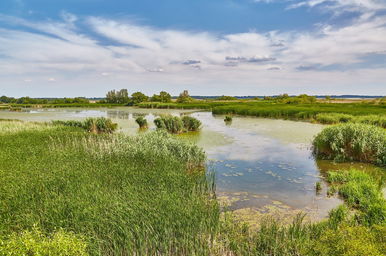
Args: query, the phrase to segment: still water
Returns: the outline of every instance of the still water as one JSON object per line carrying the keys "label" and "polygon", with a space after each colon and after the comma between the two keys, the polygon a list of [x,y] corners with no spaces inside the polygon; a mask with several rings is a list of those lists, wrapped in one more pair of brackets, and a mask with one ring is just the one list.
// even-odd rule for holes
{"label": "still water", "polygon": [[[119,124],[120,131],[129,134],[137,134],[138,126],[135,122],[135,118],[140,115],[146,116],[151,129],[155,129],[153,122],[154,118],[161,114],[170,114],[175,115],[188,114],[200,119],[204,126],[200,132],[178,136],[196,143],[206,150],[208,157],[208,168],[215,172],[217,196],[222,205],[224,210],[232,210],[237,216],[253,225],[263,216],[270,214],[287,219],[299,212],[305,212],[310,219],[317,220],[326,217],[331,209],[342,203],[340,199],[326,196],[327,185],[323,180],[322,174],[328,168],[349,168],[355,165],[356,168],[370,169],[375,168],[369,165],[357,164],[349,164],[339,165],[326,161],[315,161],[311,153],[311,140],[324,126],[303,122],[245,117],[234,117],[231,124],[224,123],[223,116],[214,116],[209,112],[198,112],[182,110],[164,110],[127,108],[95,109],[78,109],[72,108],[62,109],[32,109],[19,112],[0,111],[0,118],[5,118],[44,122],[52,120],[80,120],[89,117],[97,117],[102,116],[110,118]],[[318,180],[323,183],[323,190],[319,193],[315,193],[315,184]]]}

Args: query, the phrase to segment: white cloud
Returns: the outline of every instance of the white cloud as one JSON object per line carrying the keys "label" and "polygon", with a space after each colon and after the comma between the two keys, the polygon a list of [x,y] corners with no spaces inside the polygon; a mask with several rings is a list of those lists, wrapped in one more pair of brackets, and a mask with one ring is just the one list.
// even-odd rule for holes
{"label": "white cloud", "polygon": [[316,7],[323,6],[324,10],[332,11],[336,13],[340,13],[349,11],[352,12],[358,12],[362,13],[372,11],[386,10],[386,2],[383,0],[304,0],[291,4],[288,8],[296,8],[304,6],[312,7]]}
{"label": "white cloud", "polygon": [[[35,22],[7,16],[0,16],[0,20],[29,29],[10,29],[0,28],[0,56],[6,56],[0,59],[0,79],[14,85],[24,77],[29,77],[31,84],[54,81],[59,86],[72,86],[79,89],[81,83],[85,88],[94,85],[106,91],[106,86],[131,86],[152,92],[153,85],[176,86],[176,91],[186,88],[202,88],[207,90],[209,85],[216,89],[218,94],[224,94],[233,89],[233,94],[242,94],[241,88],[246,88],[245,94],[262,94],[259,90],[282,92],[283,88],[292,88],[293,92],[301,88],[316,92],[323,84],[331,85],[332,90],[354,86],[371,85],[375,92],[386,91],[380,87],[385,84],[386,68],[356,67],[351,66],[360,63],[366,64],[362,59],[372,53],[382,54],[386,52],[386,16],[363,14],[350,24],[343,27],[324,25],[311,32],[289,32],[273,31],[265,33],[250,32],[224,35],[206,32],[197,32],[162,29],[139,25],[129,21],[110,20],[97,17],[86,18],[85,23],[98,37],[82,31],[76,24],[84,21],[69,13],[62,13],[64,22]],[[345,67],[344,71],[324,68],[334,65]]]}

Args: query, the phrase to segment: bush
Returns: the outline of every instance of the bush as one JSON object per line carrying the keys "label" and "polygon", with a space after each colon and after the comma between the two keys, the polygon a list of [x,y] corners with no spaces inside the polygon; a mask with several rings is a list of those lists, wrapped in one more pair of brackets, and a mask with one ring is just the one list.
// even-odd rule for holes
{"label": "bush", "polygon": [[200,129],[201,123],[199,120],[193,117],[189,116],[183,116],[182,119],[183,124],[186,131],[198,131]]}
{"label": "bush", "polygon": [[233,119],[232,116],[226,115],[224,119],[225,122],[232,122]]}
{"label": "bush", "polygon": [[386,133],[384,129],[375,126],[363,124],[354,124],[351,123],[347,124],[343,124],[332,126],[326,128],[314,138],[313,145],[313,151],[316,156],[323,159],[332,159],[338,161],[356,161],[367,162],[382,165],[386,165]]}
{"label": "bush", "polygon": [[200,129],[201,123],[200,121],[193,117],[187,116],[185,116],[182,118],[169,115],[164,115],[155,119],[154,122],[157,128],[160,129],[164,129],[171,133],[176,134],[189,131],[196,131]]}
{"label": "bush", "polygon": [[136,122],[142,130],[143,129],[148,128],[148,124],[146,119],[142,116],[138,116],[140,117],[137,117],[135,121],[136,121]]}
{"label": "bush", "polygon": [[57,231],[53,235],[49,236],[44,235],[39,229],[35,228],[31,231],[26,231],[20,234],[13,233],[13,234],[0,240],[0,255],[3,256],[35,255],[44,256],[49,256],[53,255],[58,256],[84,256],[88,255],[86,248],[88,247],[83,240],[71,233],[67,233],[62,230]]}
{"label": "bush", "polygon": [[176,134],[181,133],[183,132],[184,124],[181,119],[181,118],[169,115],[163,115],[163,116],[156,118],[154,121],[155,124],[158,129],[166,129],[168,132]]}
{"label": "bush", "polygon": [[98,117],[100,118],[89,118],[85,120],[84,124],[84,128],[88,131],[92,133],[111,133],[117,129],[117,124],[112,122],[111,119],[109,119],[102,117]]}

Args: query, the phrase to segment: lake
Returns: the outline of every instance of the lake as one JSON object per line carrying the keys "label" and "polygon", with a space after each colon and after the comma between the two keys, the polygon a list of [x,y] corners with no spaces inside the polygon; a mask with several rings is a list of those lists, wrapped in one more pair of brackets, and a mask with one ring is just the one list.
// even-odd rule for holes
{"label": "lake", "polygon": [[[304,212],[312,220],[317,220],[327,217],[329,211],[343,202],[338,197],[326,197],[327,185],[323,180],[323,173],[328,169],[347,169],[353,166],[371,171],[377,167],[364,164],[336,164],[329,161],[315,161],[312,155],[311,142],[314,136],[323,129],[323,125],[301,122],[245,117],[234,117],[232,123],[226,124],[223,116],[213,116],[211,112],[180,110],[142,109],[127,107],[88,109],[68,108],[46,109],[27,109],[20,112],[0,111],[0,118],[45,122],[53,120],[80,120],[90,117],[107,117],[118,123],[120,132],[132,135],[138,133],[138,126],[135,122],[135,118],[141,115],[146,117],[150,126],[150,130],[155,129],[153,122],[154,118],[161,114],[168,114],[175,115],[188,114],[201,120],[203,126],[200,132],[190,133],[177,136],[183,139],[196,143],[206,151],[208,156],[208,170],[215,173],[217,197],[225,211],[230,210],[236,213],[237,217],[255,225],[261,217],[271,213],[285,220],[300,212]],[[318,194],[315,190],[315,183],[321,181],[324,188]]]}

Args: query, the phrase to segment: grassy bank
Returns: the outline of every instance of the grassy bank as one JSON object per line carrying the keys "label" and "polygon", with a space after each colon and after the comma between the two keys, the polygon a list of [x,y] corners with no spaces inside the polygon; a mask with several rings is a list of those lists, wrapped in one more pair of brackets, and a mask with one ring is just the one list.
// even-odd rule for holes
{"label": "grassy bank", "polygon": [[0,255],[117,255],[222,255],[304,255],[333,256],[344,255],[351,256],[368,255],[381,256],[385,251],[385,201],[381,196],[381,182],[359,171],[344,173],[330,174],[328,180],[346,201],[347,207],[342,206],[331,212],[329,220],[312,224],[305,221],[303,215],[297,216],[291,225],[285,225],[270,217],[262,222],[258,231],[254,230],[243,224],[235,222],[231,213],[221,213],[214,192],[214,184],[212,178],[204,173],[205,153],[195,145],[187,144],[164,132],[155,132],[129,137],[119,134],[92,134],[79,127],[71,127],[60,124],[43,124],[14,121],[1,121],[0,129]]}
{"label": "grassy bank", "polygon": [[346,104],[328,103],[290,104],[280,103],[272,101],[227,101],[198,101],[189,103],[141,103],[138,107],[149,108],[180,109],[196,109],[211,110],[213,114],[224,115],[232,115],[251,116],[271,118],[307,120],[327,124],[333,124],[343,122],[355,122],[372,124],[386,128],[386,105],[378,105],[362,103],[350,103]]}
{"label": "grassy bank", "polygon": [[218,224],[218,209],[216,201],[209,200],[212,192],[205,175],[201,170],[205,157],[201,149],[181,142],[164,133],[153,133],[135,137],[127,137],[120,135],[95,135],[85,132],[79,128],[16,122],[0,122],[0,192],[0,233],[1,237],[30,230],[36,225],[46,235],[53,234],[58,228],[86,238],[87,250],[91,255],[131,255],[135,253],[143,255],[167,254],[180,255],[207,255],[210,239]]}

